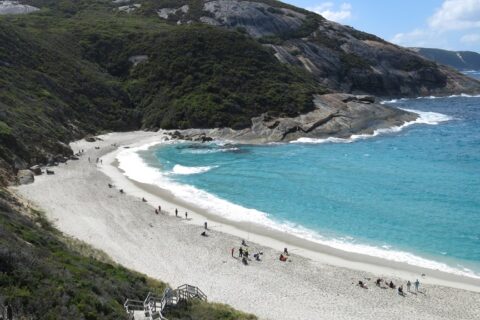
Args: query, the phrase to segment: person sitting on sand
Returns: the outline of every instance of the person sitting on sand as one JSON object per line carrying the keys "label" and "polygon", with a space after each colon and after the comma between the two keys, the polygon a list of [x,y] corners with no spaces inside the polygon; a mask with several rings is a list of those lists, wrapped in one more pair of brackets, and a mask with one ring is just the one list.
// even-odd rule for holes
{"label": "person sitting on sand", "polygon": [[284,254],[287,256],[289,256],[288,250],[285,246],[284,250]]}
{"label": "person sitting on sand", "polygon": [[287,259],[282,253],[279,258],[280,261],[285,262],[287,261]]}
{"label": "person sitting on sand", "polygon": [[146,199],[142,197],[142,201],[144,202],[148,202],[147,201]]}
{"label": "person sitting on sand", "polygon": [[208,236],[204,230],[201,234],[202,236],[207,237]]}
{"label": "person sitting on sand", "polygon": [[358,284],[361,288],[368,289],[366,285],[367,284],[362,283],[364,282],[360,280],[358,283]]}
{"label": "person sitting on sand", "polygon": [[120,189],[119,192],[123,194],[124,193],[123,189]]}
{"label": "person sitting on sand", "polygon": [[246,258],[244,257],[243,256],[242,261],[244,265],[248,265],[248,262]]}
{"label": "person sitting on sand", "polygon": [[390,288],[394,289],[396,287],[392,281],[390,281],[389,286]]}
{"label": "person sitting on sand", "polygon": [[108,187],[111,188],[113,187],[113,185],[109,183],[108,182]]}
{"label": "person sitting on sand", "polygon": [[380,287],[382,280],[383,279],[379,278],[376,280],[376,284],[379,288]]}

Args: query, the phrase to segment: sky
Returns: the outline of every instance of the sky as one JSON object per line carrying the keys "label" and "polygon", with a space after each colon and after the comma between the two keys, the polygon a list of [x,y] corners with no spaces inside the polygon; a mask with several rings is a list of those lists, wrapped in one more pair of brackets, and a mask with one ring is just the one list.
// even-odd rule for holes
{"label": "sky", "polygon": [[439,48],[450,50],[467,50],[480,52],[480,0],[349,0],[283,0],[283,1],[318,13],[329,19],[381,37],[386,40],[403,46]]}

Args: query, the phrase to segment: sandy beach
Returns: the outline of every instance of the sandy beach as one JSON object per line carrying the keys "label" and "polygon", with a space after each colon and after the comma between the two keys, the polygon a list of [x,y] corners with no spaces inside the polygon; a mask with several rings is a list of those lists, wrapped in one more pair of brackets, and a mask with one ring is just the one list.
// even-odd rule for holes
{"label": "sandy beach", "polygon": [[[231,222],[200,209],[155,186],[135,182],[125,177],[117,167],[116,154],[127,146],[133,147],[161,141],[162,133],[140,132],[114,133],[101,136],[102,140],[94,142],[78,141],[71,144],[73,151],[85,150],[80,159],[53,167],[55,174],[38,176],[33,184],[13,188],[19,195],[44,212],[59,230],[103,250],[115,261],[125,266],[166,282],[175,287],[186,283],[198,286],[207,294],[210,301],[226,303],[240,310],[255,314],[262,319],[389,319],[397,318],[414,319],[480,319],[480,280],[450,274],[342,251],[246,223]],[[419,294],[407,292],[402,298],[395,290],[377,287],[374,282],[378,278],[392,280],[396,285],[405,284],[418,278],[421,282]],[[245,267],[239,259],[231,257],[231,249],[235,248],[236,258],[242,239],[246,239],[251,253],[263,251],[262,261],[251,260]],[[291,253],[289,262],[280,262],[278,258],[284,247],[288,247]],[[209,225],[208,237],[201,237],[205,220]],[[367,284],[368,289],[360,288],[357,284],[360,279]],[[153,211],[161,204],[163,213],[158,215]],[[179,210],[179,217],[175,217],[175,208]],[[183,214],[189,212],[188,221]],[[98,157],[102,163],[95,163]],[[108,183],[115,185],[109,189]]]}

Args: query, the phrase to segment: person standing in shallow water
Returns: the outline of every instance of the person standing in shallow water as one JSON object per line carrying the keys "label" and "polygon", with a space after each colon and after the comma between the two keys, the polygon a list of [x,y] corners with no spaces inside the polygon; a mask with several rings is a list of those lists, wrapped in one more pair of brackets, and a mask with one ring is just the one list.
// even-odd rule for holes
{"label": "person standing in shallow water", "polygon": [[189,213],[185,212],[185,219],[188,220],[188,214]]}

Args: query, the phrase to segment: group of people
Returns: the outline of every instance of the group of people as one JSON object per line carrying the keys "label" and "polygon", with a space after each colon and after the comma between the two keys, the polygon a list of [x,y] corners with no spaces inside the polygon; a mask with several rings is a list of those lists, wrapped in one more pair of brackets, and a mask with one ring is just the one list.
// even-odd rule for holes
{"label": "group of people", "polygon": [[[382,287],[382,282],[385,283],[386,287],[391,289],[395,289],[397,288],[398,294],[405,297],[405,293],[403,289],[403,285],[398,286],[398,288],[396,286],[392,281],[389,282],[380,278],[379,277],[376,281],[376,286],[378,287]],[[418,279],[416,279],[416,280],[413,284],[415,288],[415,292],[418,292],[419,290],[420,283]],[[407,290],[409,292],[411,292],[412,283],[408,280],[406,284]],[[366,285],[363,281],[359,280],[358,285],[362,288],[367,289]]]}
{"label": "group of people", "polygon": [[[249,258],[250,254],[248,246],[245,240],[242,240],[241,246],[239,247],[238,252],[238,256],[241,260],[244,265],[248,265]],[[257,261],[261,261],[261,257],[263,254],[263,252],[259,251],[253,254],[253,258]],[[231,255],[234,259],[235,257],[235,248],[231,248]]]}

